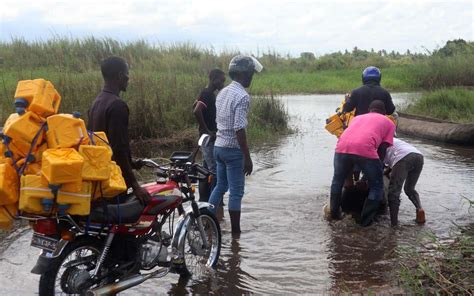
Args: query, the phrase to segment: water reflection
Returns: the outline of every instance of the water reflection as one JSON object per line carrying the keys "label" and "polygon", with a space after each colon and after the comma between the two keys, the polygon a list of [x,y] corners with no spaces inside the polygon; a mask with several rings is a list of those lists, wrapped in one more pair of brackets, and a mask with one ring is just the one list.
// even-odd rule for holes
{"label": "water reflection", "polygon": [[[393,250],[401,244],[415,244],[424,231],[432,231],[441,237],[449,232],[453,222],[463,225],[473,223],[463,196],[472,197],[474,190],[474,148],[461,147],[402,137],[406,141],[416,146],[425,156],[425,166],[417,186],[426,213],[427,223],[423,226],[416,225],[414,207],[406,196],[402,193],[399,217],[401,226],[397,229],[390,228],[387,216],[368,228],[360,228],[351,218],[331,224],[322,218],[322,207],[327,202],[333,167],[332,163],[336,138],[324,130],[325,119],[332,114],[344,95],[314,95],[309,96],[288,96],[281,99],[287,104],[292,126],[297,132],[253,151],[254,172],[246,181],[246,192],[243,200],[242,225],[243,232],[240,239],[231,239],[228,215],[221,225],[223,234],[221,255],[217,270],[202,279],[181,279],[176,275],[171,274],[161,279],[153,279],[120,294],[126,295],[201,294],[229,295],[256,294],[308,294],[312,295],[331,294],[348,291],[365,293],[369,290],[383,294],[400,293],[396,276],[397,258]],[[2,254],[14,262],[21,262],[22,266],[12,266],[0,259],[0,284],[4,287],[14,284],[28,290],[24,294],[36,294],[38,278],[28,273],[37,255],[37,251],[29,247],[29,238],[20,233],[17,241]],[[396,105],[411,95],[393,94]],[[29,260],[23,260],[27,253]]]}

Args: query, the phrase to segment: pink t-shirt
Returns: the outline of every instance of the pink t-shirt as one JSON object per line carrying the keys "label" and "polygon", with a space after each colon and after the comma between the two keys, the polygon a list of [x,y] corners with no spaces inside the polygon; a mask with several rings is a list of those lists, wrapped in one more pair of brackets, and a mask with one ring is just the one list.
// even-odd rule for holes
{"label": "pink t-shirt", "polygon": [[339,139],[335,149],[337,153],[353,154],[371,159],[375,159],[379,158],[377,151],[379,146],[383,141],[393,146],[393,138],[395,130],[395,126],[392,121],[385,116],[378,113],[370,113],[362,115],[356,116],[350,123],[349,127],[345,130]]}

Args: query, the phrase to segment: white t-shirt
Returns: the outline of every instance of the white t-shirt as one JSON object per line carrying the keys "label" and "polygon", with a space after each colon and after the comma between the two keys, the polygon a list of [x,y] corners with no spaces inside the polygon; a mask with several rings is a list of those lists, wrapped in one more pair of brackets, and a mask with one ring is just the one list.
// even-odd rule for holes
{"label": "white t-shirt", "polygon": [[412,153],[422,154],[421,152],[411,145],[399,139],[395,138],[394,137],[393,145],[387,148],[386,154],[385,156],[384,163],[390,167],[391,169],[399,161],[409,154]]}

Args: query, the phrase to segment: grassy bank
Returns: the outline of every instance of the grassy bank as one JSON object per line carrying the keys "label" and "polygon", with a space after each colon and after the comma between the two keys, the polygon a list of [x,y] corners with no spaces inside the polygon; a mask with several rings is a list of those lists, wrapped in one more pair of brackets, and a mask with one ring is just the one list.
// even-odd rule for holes
{"label": "grassy bank", "polygon": [[470,89],[456,88],[451,88],[449,89],[442,89],[424,93],[421,98],[420,98],[413,103],[407,106],[404,110],[406,113],[421,115],[435,118],[445,120],[462,123],[474,123],[474,90]]}
{"label": "grassy bank", "polygon": [[418,246],[409,246],[401,247],[397,250],[401,258],[399,271],[401,283],[408,294],[415,295],[471,295],[474,291],[474,280],[472,276],[474,273],[474,227],[472,225],[464,227],[456,227],[449,239],[442,240],[433,234],[426,234],[424,241]]}

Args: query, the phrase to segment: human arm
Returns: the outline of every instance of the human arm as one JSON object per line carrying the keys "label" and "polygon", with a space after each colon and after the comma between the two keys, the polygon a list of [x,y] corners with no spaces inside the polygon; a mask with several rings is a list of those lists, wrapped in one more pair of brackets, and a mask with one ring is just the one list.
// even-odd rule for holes
{"label": "human arm", "polygon": [[383,162],[385,158],[387,148],[392,144],[386,143],[388,142],[384,142],[380,144],[377,150],[378,155],[380,160]]}
{"label": "human arm", "polygon": [[197,100],[193,110],[193,113],[197,120],[199,125],[200,130],[203,131],[211,136],[211,140],[215,139],[216,135],[216,133],[210,130],[205,122],[203,114],[203,110],[208,107],[206,105],[203,101],[199,100]]}
{"label": "human arm", "polygon": [[236,132],[238,142],[241,150],[244,156],[244,171],[245,175],[249,175],[252,173],[253,169],[253,165],[250,154],[247,142],[245,129],[241,129]]}
{"label": "human arm", "polygon": [[385,104],[386,110],[386,114],[389,115],[393,114],[396,108],[394,104],[391,96],[390,93],[387,92],[387,96]]}
{"label": "human arm", "polygon": [[350,94],[346,94],[345,99],[345,104],[344,104],[342,112],[351,112],[356,107],[357,103],[357,95],[352,93]]}
{"label": "human arm", "polygon": [[247,94],[237,105],[235,109],[234,125],[234,129],[236,132],[236,136],[241,150],[244,156],[244,171],[245,175],[250,175],[253,170],[253,165],[250,154],[247,141],[246,133],[245,129],[248,123],[247,119],[247,115],[249,108],[250,102],[250,98]]}

